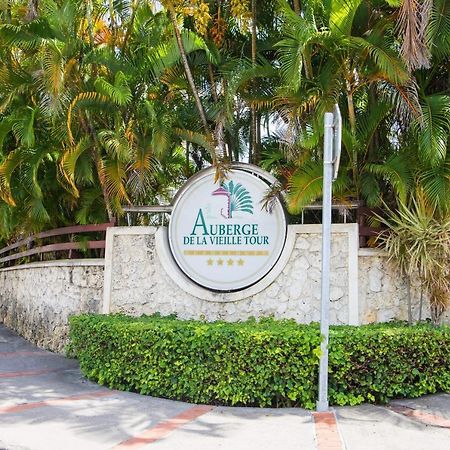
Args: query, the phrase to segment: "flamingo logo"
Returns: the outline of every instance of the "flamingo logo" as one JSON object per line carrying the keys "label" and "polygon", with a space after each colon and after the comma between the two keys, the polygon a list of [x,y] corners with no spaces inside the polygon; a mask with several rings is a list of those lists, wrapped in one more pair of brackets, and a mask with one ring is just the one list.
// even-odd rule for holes
{"label": "flamingo logo", "polygon": [[217,189],[212,192],[212,196],[225,196],[227,199],[227,207],[224,214],[224,208],[221,208],[220,214],[226,219],[229,219],[233,217],[233,212],[238,211],[246,212],[253,215],[253,202],[249,192],[242,184],[231,181],[228,184],[224,183]]}

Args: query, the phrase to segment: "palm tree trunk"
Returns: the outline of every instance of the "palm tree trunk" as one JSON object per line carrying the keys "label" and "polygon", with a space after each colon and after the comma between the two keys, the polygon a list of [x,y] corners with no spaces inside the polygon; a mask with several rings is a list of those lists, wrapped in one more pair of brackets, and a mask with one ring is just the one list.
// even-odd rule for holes
{"label": "palm tree trunk", "polygon": [[298,16],[299,15],[300,15],[301,10],[300,1],[301,0],[294,0],[294,10]]}
{"label": "palm tree trunk", "polygon": [[137,0],[133,0],[131,4],[131,8],[132,10],[130,20],[123,42],[122,49],[122,53],[124,53],[125,52],[127,43],[132,31],[134,24],[137,8],[138,7]]}
{"label": "palm tree trunk", "polygon": [[258,158],[256,162],[259,163],[261,159],[261,114],[257,112],[256,121],[256,138],[257,152]]}
{"label": "palm tree trunk", "polygon": [[209,126],[199,93],[196,87],[190,67],[187,59],[187,55],[183,45],[180,31],[178,27],[175,10],[172,2],[169,1],[164,3],[166,3],[170,18],[173,25],[175,36],[180,53],[183,66],[190,88],[192,92],[197,110],[208,140],[210,141],[210,146],[209,150],[212,158],[212,163],[217,167],[218,160],[215,148],[215,142],[214,137]]}
{"label": "palm tree trunk", "polygon": [[[251,149],[249,157],[249,161],[254,164],[258,164],[260,157],[258,149],[257,132],[257,116],[256,105],[251,105]],[[252,0],[252,26],[251,47],[251,51],[252,63],[253,67],[256,67],[257,47],[256,24],[256,0]]]}
{"label": "palm tree trunk", "polygon": [[188,142],[186,142],[185,155],[185,176],[188,177],[189,177],[189,163],[190,147],[190,143]]}
{"label": "palm tree trunk", "polygon": [[169,13],[174,29],[175,36],[180,53],[185,73],[195,101],[196,107],[198,111],[203,127],[209,137],[211,137],[211,131],[207,121],[206,115],[203,106],[201,102],[200,96],[196,87],[190,67],[188,62],[186,53],[183,44],[180,31],[178,25],[174,8],[172,4],[168,2],[168,9]]}
{"label": "palm tree trunk", "polygon": [[113,0],[109,0],[108,2],[109,8],[109,13],[111,24],[111,47],[114,48],[115,46],[117,31],[117,27],[115,19],[115,14]]}
{"label": "palm tree trunk", "polygon": [[[352,88],[351,84],[349,80],[347,80],[347,97],[348,111],[350,127],[353,138],[355,138],[356,134],[356,118],[354,105]],[[352,162],[353,182],[357,191],[357,195],[359,198],[358,179],[358,155],[356,145],[353,145],[352,152]]]}
{"label": "palm tree trunk", "polygon": [[208,63],[208,69],[211,87],[211,91],[214,102],[218,103],[218,95],[217,93],[215,79],[214,74],[213,67],[211,63]]}
{"label": "palm tree trunk", "polygon": [[25,16],[25,20],[28,22],[34,20],[38,17],[39,0],[29,0],[28,2],[26,15]]}

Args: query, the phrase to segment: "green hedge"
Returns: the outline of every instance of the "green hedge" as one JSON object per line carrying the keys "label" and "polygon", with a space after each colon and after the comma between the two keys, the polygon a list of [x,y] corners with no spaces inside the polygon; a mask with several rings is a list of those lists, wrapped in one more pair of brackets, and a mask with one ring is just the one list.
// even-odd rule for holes
{"label": "green hedge", "polygon": [[[317,396],[318,363],[320,352],[320,336],[318,324],[299,325],[292,321],[277,321],[270,319],[238,323],[183,321],[170,317],[153,316],[136,319],[124,316],[83,315],[70,318],[70,353],[79,359],[82,372],[89,378],[113,388],[134,391],[149,395],[199,403],[256,406],[300,406],[314,409]],[[366,402],[383,402],[396,397],[414,397],[433,392],[450,390],[450,329],[425,326],[408,327],[400,324],[356,327],[333,327],[330,332],[330,362],[329,395],[331,404],[345,405]]]}

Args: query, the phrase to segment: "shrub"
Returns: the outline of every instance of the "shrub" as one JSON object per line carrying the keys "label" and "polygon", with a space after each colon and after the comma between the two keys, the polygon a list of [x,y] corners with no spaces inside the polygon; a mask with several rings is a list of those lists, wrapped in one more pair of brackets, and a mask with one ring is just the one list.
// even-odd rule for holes
{"label": "shrub", "polygon": [[[171,317],[150,316],[137,319],[125,316],[82,315],[71,318],[71,337],[70,352],[79,359],[82,372],[89,378],[112,388],[135,391],[139,393],[197,403],[256,406],[300,406],[314,409],[317,396],[318,365],[320,353],[320,335],[318,324],[299,325],[292,321],[267,319],[257,322],[253,320],[239,323],[184,321]],[[353,405],[365,402],[384,402],[393,397],[413,397],[442,390],[450,391],[450,329],[423,326],[408,327],[399,323],[356,327],[333,327],[330,332],[330,364],[329,395],[331,404]]]}

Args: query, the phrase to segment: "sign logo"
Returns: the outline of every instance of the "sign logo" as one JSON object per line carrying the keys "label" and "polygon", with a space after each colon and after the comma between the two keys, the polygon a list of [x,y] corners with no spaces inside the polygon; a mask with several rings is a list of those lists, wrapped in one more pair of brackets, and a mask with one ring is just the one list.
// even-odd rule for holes
{"label": "sign logo", "polygon": [[215,291],[233,291],[245,288],[257,282],[267,274],[275,264],[283,249],[286,236],[286,221],[282,204],[277,200],[271,212],[266,211],[262,203],[269,185],[262,176],[271,181],[271,176],[258,169],[259,177],[240,168],[230,171],[228,179],[219,186],[213,182],[214,170],[210,168],[199,173],[180,190],[175,201],[169,226],[169,242],[172,253],[178,265],[187,276],[200,285]]}
{"label": "sign logo", "polygon": [[227,198],[227,205],[226,214],[223,213],[223,209],[221,209],[221,215],[226,219],[231,219],[234,211],[244,211],[253,214],[253,203],[250,195],[248,191],[239,183],[235,185],[233,181],[230,181],[228,184],[224,183],[219,188],[212,192],[212,195],[221,195]]}

